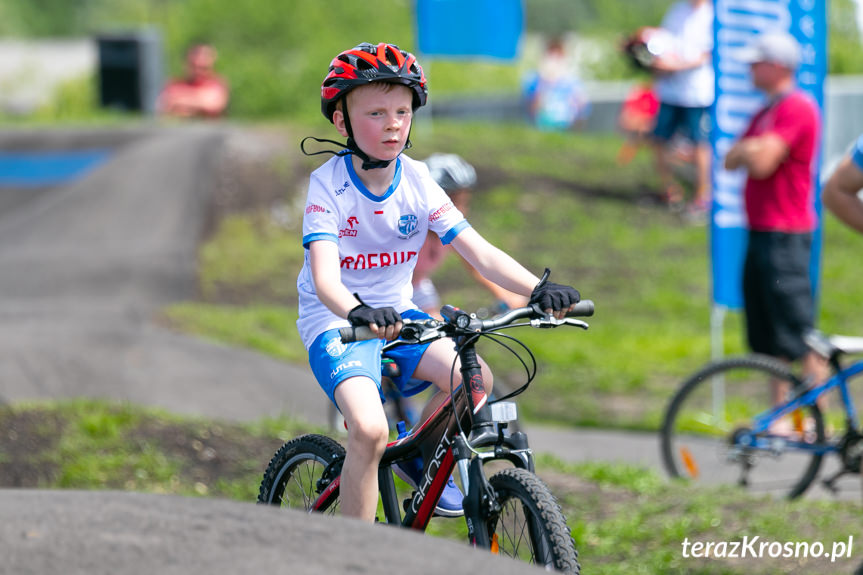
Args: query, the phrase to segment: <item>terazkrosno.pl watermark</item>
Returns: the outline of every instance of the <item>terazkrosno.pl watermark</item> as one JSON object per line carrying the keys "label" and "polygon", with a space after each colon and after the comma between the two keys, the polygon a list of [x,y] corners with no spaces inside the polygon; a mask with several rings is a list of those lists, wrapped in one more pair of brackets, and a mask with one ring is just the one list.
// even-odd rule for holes
{"label": "terazkrosno.pl watermark", "polygon": [[837,541],[827,544],[820,542],[783,542],[764,540],[759,536],[743,536],[742,540],[730,541],[691,541],[686,537],[682,543],[682,557],[689,558],[722,559],[727,558],[751,558],[755,559],[770,558],[822,558],[834,562],[839,559],[852,557],[853,536],[849,536],[847,541]]}

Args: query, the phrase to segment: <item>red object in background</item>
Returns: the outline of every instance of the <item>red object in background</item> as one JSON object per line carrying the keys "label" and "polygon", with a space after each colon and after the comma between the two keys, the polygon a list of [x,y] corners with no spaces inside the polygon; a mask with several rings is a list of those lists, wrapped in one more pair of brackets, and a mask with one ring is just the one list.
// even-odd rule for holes
{"label": "red object in background", "polygon": [[216,50],[209,45],[196,45],[189,49],[186,56],[186,73],[184,77],[170,81],[163,89],[159,101],[159,109],[162,114],[180,117],[204,117],[213,118],[223,116],[228,105],[230,96],[227,81],[213,71],[216,58]]}
{"label": "red object in background", "polygon": [[650,85],[638,85],[627,96],[622,105],[620,115],[620,127],[627,132],[645,132],[651,130],[659,110],[660,104],[658,99]]}
{"label": "red object in background", "polygon": [[626,135],[626,139],[618,152],[617,159],[619,165],[626,165],[631,161],[654,127],[660,106],[660,103],[650,84],[634,86],[622,104],[618,119],[619,127]]}

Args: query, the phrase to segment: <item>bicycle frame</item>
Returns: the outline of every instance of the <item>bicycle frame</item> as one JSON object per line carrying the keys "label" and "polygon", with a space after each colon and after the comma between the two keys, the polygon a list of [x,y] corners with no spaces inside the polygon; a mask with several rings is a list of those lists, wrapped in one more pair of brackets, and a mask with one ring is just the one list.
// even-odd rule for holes
{"label": "bicycle frame", "polygon": [[[849,390],[848,381],[863,372],[863,360],[843,369],[835,358],[830,361],[835,369],[835,374],[822,384],[808,390],[781,405],[759,414],[753,418],[753,428],[750,436],[746,437],[745,441],[749,441],[748,448],[775,449],[775,438],[766,438],[758,435],[767,431],[771,424],[798,409],[815,404],[818,398],[837,387],[845,413],[847,429],[859,429],[859,423],[858,414]],[[816,444],[801,441],[785,440],[785,446],[815,454],[825,454],[839,451],[836,443]]]}

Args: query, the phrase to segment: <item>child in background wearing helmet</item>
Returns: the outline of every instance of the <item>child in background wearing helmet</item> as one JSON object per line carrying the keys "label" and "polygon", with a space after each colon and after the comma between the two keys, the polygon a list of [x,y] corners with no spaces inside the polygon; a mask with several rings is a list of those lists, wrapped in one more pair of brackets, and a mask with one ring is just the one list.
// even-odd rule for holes
{"label": "child in background wearing helmet", "polygon": [[[318,382],[344,416],[348,431],[347,453],[341,473],[341,503],[343,514],[373,522],[378,500],[378,465],[388,439],[389,427],[382,404],[380,363],[383,341],[396,338],[402,326],[402,318],[428,318],[411,301],[411,278],[419,252],[429,231],[434,232],[490,280],[539,304],[541,308],[561,318],[580,298],[574,288],[543,281],[481,237],[432,178],[424,164],[401,153],[408,147],[413,112],[427,101],[426,79],[414,56],[393,45],[363,43],[338,55],[332,62],[321,89],[323,113],[348,144],[311,175],[303,224],[304,264],[298,278],[299,309],[298,330],[309,352],[310,364]],[[394,358],[403,375],[393,380],[406,397],[434,384],[439,390],[423,411],[424,419],[447,397],[455,354],[451,342],[439,340],[424,346],[401,346]],[[462,514],[460,493],[451,479],[436,512],[452,516]],[[337,329],[349,326],[368,326],[380,339],[344,344]],[[492,377],[487,365],[480,360],[487,391],[491,391]],[[459,385],[459,368],[456,360],[455,383]]]}
{"label": "child in background wearing helmet", "polygon": [[[476,170],[457,154],[435,154],[424,160],[431,176],[445,191],[455,207],[464,215],[468,213],[471,191],[476,182]],[[418,257],[412,280],[413,290],[413,303],[423,311],[439,319],[441,300],[430,276],[439,268],[447,255],[453,251],[450,246],[442,244],[434,234],[429,233]],[[501,312],[513,308],[521,307],[527,303],[527,298],[509,291],[486,279],[472,266],[465,259],[461,258],[471,275],[495,297],[497,310]]]}

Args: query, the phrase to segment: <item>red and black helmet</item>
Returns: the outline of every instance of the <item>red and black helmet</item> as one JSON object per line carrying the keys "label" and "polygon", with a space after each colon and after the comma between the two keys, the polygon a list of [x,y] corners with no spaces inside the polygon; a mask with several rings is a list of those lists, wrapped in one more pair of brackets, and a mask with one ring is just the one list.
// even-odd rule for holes
{"label": "red and black helmet", "polygon": [[332,122],[337,101],[354,88],[374,82],[383,82],[403,84],[413,90],[413,110],[426,104],[428,91],[424,74],[414,55],[401,49],[393,44],[382,43],[375,45],[368,43],[363,43],[353,48],[342,52],[332,60],[327,75],[322,84],[321,91],[321,107],[323,115]]}

